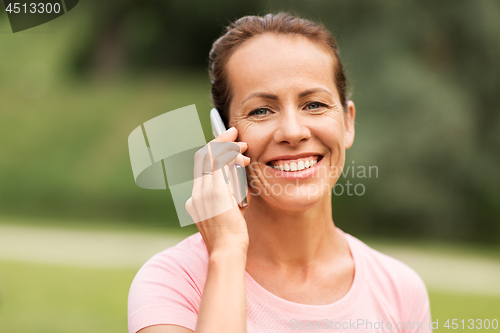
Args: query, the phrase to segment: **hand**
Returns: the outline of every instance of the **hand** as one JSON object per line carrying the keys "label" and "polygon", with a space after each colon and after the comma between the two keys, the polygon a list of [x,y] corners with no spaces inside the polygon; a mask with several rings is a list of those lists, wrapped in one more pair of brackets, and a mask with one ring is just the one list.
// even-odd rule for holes
{"label": "hand", "polygon": [[234,142],[238,135],[238,131],[234,129],[224,133],[210,142],[195,154],[194,167],[194,182],[192,196],[186,203],[186,209],[195,222],[198,229],[204,240],[210,256],[215,250],[227,250],[234,251],[235,246],[245,251],[248,246],[248,233],[244,214],[249,205],[240,209],[233,195],[231,185],[226,183],[222,169],[228,177],[228,164],[235,163],[246,167],[251,159],[241,154],[247,149],[247,144],[243,142]]}

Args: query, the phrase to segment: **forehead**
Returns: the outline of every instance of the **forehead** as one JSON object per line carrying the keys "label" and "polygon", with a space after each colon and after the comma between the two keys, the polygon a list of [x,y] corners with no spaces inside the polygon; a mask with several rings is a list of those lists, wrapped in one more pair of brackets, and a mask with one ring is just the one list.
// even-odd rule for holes
{"label": "forehead", "polygon": [[253,38],[240,45],[229,59],[227,66],[228,77],[234,99],[240,98],[244,95],[257,89],[271,91],[275,93],[297,88],[308,88],[311,84],[326,86],[330,89],[335,90],[334,73],[333,69],[334,61],[331,54],[315,42],[303,36],[265,34]]}

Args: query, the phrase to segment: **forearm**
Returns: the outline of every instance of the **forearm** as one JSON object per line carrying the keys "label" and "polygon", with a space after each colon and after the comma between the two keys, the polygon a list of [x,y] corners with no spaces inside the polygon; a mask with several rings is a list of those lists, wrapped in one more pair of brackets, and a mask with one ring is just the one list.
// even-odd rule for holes
{"label": "forearm", "polygon": [[222,333],[246,333],[246,299],[245,280],[246,250],[234,249],[227,249],[229,250],[215,251],[210,256],[207,277],[202,296],[196,329],[196,333],[211,333],[215,332]]}

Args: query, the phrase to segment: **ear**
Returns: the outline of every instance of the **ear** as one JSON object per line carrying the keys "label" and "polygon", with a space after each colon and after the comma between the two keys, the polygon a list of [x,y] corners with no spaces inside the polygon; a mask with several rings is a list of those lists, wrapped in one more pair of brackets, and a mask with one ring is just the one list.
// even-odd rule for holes
{"label": "ear", "polygon": [[344,143],[345,149],[347,149],[351,147],[353,143],[355,134],[355,130],[354,125],[356,112],[355,110],[355,106],[353,101],[349,100],[347,103],[347,108],[346,112],[344,112]]}

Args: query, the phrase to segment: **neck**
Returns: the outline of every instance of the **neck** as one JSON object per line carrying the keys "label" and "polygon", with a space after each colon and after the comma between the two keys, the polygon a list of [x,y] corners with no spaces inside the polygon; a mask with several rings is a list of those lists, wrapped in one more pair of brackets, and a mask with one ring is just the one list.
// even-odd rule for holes
{"label": "neck", "polygon": [[304,210],[298,211],[285,210],[270,205],[259,196],[254,197],[245,215],[247,223],[250,241],[248,251],[248,260],[255,260],[265,264],[285,269],[291,269],[314,265],[330,259],[340,252],[344,246],[342,237],[338,233],[332,219],[331,195],[327,195],[317,204]]}

